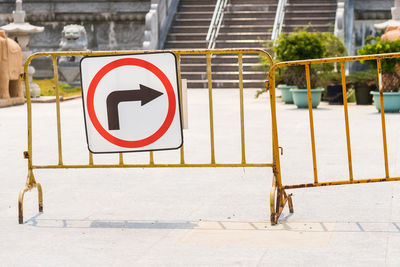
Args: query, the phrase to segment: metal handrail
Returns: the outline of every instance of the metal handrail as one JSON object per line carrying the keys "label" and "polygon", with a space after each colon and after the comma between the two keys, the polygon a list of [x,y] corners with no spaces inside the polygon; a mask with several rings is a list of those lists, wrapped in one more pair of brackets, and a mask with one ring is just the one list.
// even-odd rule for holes
{"label": "metal handrail", "polygon": [[215,7],[212,19],[210,23],[210,24],[206,39],[208,49],[214,49],[215,47],[216,39],[218,35],[223,19],[224,15],[224,11],[229,0],[218,0]]}
{"label": "metal handrail", "polygon": [[276,41],[282,30],[283,22],[284,21],[285,9],[287,2],[287,0],[279,0],[278,6],[277,7],[276,14],[274,22],[274,24],[271,36],[271,40],[274,42]]}

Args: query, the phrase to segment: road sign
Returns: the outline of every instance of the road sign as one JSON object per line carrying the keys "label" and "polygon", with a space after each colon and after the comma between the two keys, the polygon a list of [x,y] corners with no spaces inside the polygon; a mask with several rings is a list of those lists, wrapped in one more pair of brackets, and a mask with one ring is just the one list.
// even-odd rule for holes
{"label": "road sign", "polygon": [[179,148],[183,143],[180,109],[180,102],[178,86],[176,58],[173,53],[166,52],[116,56],[114,55],[84,57],[81,61],[81,79],[84,113],[88,148],[93,153],[101,153],[147,151],[173,149]]}

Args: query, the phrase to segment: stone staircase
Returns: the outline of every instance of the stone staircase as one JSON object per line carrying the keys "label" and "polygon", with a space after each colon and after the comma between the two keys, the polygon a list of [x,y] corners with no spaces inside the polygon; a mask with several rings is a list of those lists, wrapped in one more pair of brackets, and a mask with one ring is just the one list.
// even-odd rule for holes
{"label": "stone staircase", "polygon": [[337,4],[337,0],[288,0],[286,8],[284,23],[283,28],[283,32],[289,33],[294,31],[298,28],[302,28],[309,25],[308,31],[325,32],[333,32],[334,28]]}
{"label": "stone staircase", "polygon": [[[223,22],[216,43],[216,48],[262,48],[262,41],[270,38],[270,33],[274,20],[277,0],[231,0],[226,9]],[[164,48],[169,49],[204,49],[208,46],[205,41],[207,33],[212,17],[216,1],[214,0],[181,0],[176,16],[169,33]],[[212,70],[213,88],[218,88],[235,89],[239,88],[238,64],[237,55],[215,55],[212,59]],[[208,88],[208,84],[206,68],[206,56],[183,55],[181,59],[181,70],[182,78],[188,80],[188,88],[195,89]],[[263,87],[267,75],[261,70],[255,70],[253,67],[258,65],[259,59],[257,54],[252,55],[244,55],[243,60],[243,83],[245,88],[255,88],[259,89]]]}
{"label": "stone staircase", "polygon": [[[216,42],[216,48],[263,48],[262,43],[270,39],[276,11],[278,0],[230,0],[225,12],[223,23]],[[181,0],[163,49],[207,49],[206,36],[217,0]],[[334,24],[336,5],[336,0],[288,0],[287,12],[285,18],[283,31],[290,32],[296,28],[306,26],[309,22],[313,23],[309,30],[324,31],[329,31],[328,22]],[[239,89],[238,63],[237,55],[215,55],[212,59],[212,72],[213,88]],[[181,55],[181,77],[188,80],[188,88],[193,89],[208,88],[206,65],[206,57],[197,55]],[[259,89],[263,88],[267,76],[265,72],[254,67],[259,66],[259,58],[257,54],[245,54],[243,58],[243,80],[244,88]]]}
{"label": "stone staircase", "polygon": [[164,45],[164,49],[203,49],[207,46],[205,41],[208,29],[211,21],[215,6],[217,0],[181,0],[173,22]]}

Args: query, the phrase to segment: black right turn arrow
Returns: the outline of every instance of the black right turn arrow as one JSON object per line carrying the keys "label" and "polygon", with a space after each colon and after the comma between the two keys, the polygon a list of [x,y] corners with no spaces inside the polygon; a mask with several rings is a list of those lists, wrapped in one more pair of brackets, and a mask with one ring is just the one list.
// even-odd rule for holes
{"label": "black right turn arrow", "polygon": [[120,130],[119,119],[118,105],[120,102],[135,101],[141,101],[141,106],[142,106],[148,103],[164,94],[156,90],[150,88],[141,84],[139,84],[140,89],[132,90],[126,90],[114,91],[108,95],[106,102],[107,106],[108,126],[110,130]]}

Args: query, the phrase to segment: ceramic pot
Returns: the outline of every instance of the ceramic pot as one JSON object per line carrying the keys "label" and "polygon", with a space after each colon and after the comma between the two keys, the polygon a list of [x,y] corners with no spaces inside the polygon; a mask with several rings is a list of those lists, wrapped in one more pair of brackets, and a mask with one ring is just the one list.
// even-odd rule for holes
{"label": "ceramic pot", "polygon": [[[384,110],[386,112],[399,112],[400,108],[400,92],[383,92]],[[379,92],[375,91],[370,91],[371,95],[373,96],[373,100],[378,111],[380,112],[381,109],[380,104],[380,97]]]}
{"label": "ceramic pot", "polygon": [[291,94],[290,89],[294,89],[298,87],[294,85],[289,85],[279,84],[277,88],[281,90],[281,96],[283,101],[287,104],[291,104],[295,103],[293,101],[292,92]]}
{"label": "ceramic pot", "polygon": [[[299,108],[308,108],[308,96],[307,89],[291,89],[292,94],[294,102],[295,105]],[[325,90],[322,88],[318,88],[314,89],[311,89],[312,103],[312,107],[315,108],[318,106],[321,100],[322,92]]]}

